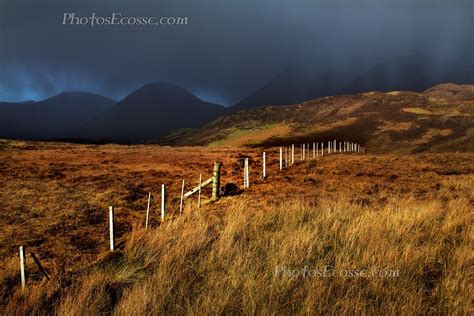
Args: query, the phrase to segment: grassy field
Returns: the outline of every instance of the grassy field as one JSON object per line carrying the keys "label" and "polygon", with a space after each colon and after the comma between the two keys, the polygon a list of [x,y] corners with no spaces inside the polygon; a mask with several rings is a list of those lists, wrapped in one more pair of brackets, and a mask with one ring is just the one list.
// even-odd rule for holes
{"label": "grassy field", "polygon": [[[278,171],[277,148],[232,148],[89,145],[2,141],[0,145],[0,245],[0,258],[3,269],[0,273],[0,310],[4,314],[162,314],[166,313],[181,314],[310,314],[314,313],[351,314],[469,314],[473,312],[473,221],[474,153],[396,155],[348,154],[325,155],[322,159],[301,161],[282,173]],[[241,188],[242,176],[241,159],[250,156],[250,189],[224,197],[216,203],[209,203],[210,192],[205,190],[203,207],[197,210],[195,197],[186,202],[184,215],[176,213],[181,180],[185,179],[188,189],[197,184],[199,173],[206,179],[211,175],[213,161],[223,161],[222,187],[231,182]],[[17,250],[21,244],[38,256],[53,278],[49,281],[42,277],[29,255],[27,260],[28,284],[25,294],[21,292]],[[107,205],[116,205],[118,250],[112,254],[108,250]],[[171,201],[167,220],[163,225],[158,222],[159,188],[166,182]],[[143,226],[148,191],[153,193],[151,229],[145,230]],[[261,180],[261,153],[265,149],[269,161],[267,179]]]}

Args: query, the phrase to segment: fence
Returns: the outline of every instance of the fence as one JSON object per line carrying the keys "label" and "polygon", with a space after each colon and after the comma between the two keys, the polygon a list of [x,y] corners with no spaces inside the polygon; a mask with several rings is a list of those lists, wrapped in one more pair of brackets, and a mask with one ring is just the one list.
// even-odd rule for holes
{"label": "fence", "polygon": [[[212,184],[212,190],[211,201],[216,203],[220,198],[220,190],[221,168],[222,164],[219,162],[214,162],[212,177],[202,182],[202,173],[200,173],[198,186],[185,193],[185,182],[183,178],[182,182],[179,209],[179,214],[183,214],[183,206],[186,199],[198,192],[197,208],[201,208],[202,189]],[[327,142],[326,151],[326,155],[341,153],[365,153],[365,148],[354,142],[342,141],[333,140]],[[295,143],[290,146],[279,147],[279,171],[281,172],[295,164]],[[114,221],[114,206],[109,206],[109,250],[112,252],[116,250],[115,242]],[[22,291],[26,290],[26,266],[25,247],[21,245],[19,249],[20,263],[20,271]],[[160,212],[160,222],[165,224],[167,209],[167,197],[165,183],[161,187]],[[250,179],[249,158],[245,157],[243,161],[243,189],[250,188]],[[317,159],[325,155],[324,142],[312,142],[312,159]],[[301,162],[310,159],[310,143],[305,143],[300,145],[301,154],[300,156]],[[148,229],[149,225],[152,196],[150,191],[148,195],[145,219],[145,229]],[[49,280],[50,276],[34,253],[30,253],[41,274]],[[262,152],[262,180],[267,179],[267,152]]]}

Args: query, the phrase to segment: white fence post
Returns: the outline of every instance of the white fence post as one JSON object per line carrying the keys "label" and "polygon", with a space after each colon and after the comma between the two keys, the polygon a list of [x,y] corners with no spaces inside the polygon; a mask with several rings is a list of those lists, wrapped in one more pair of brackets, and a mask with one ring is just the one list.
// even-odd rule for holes
{"label": "white fence post", "polygon": [[291,165],[295,164],[294,163],[294,144],[292,144],[291,149]]}
{"label": "white fence post", "polygon": [[198,208],[202,207],[201,206],[201,195],[202,187],[201,189],[202,183],[202,173],[200,173],[199,178],[199,184],[198,199]]}
{"label": "white fence post", "polygon": [[244,163],[244,188],[248,188],[249,186],[249,165],[248,158],[245,158]]}
{"label": "white fence post", "polygon": [[166,199],[166,193],[165,184],[162,184],[161,197],[161,222],[163,222],[165,221],[165,217]]}
{"label": "white fence post", "polygon": [[180,208],[179,210],[180,214],[181,214],[183,210],[184,196],[185,181],[183,178],[182,183],[182,187],[180,201]]}
{"label": "white fence post", "polygon": [[147,229],[148,228],[149,218],[150,207],[151,199],[151,192],[149,192],[148,197],[147,207],[146,216],[145,228]]}
{"label": "white fence post", "polygon": [[23,292],[26,288],[26,267],[25,269],[26,264],[24,248],[25,247],[21,246],[19,248],[20,264],[21,282],[21,286]]}
{"label": "white fence post", "polygon": [[114,208],[113,206],[109,206],[109,237],[110,247],[110,251],[114,251],[115,250],[114,231]]}
{"label": "white fence post", "polygon": [[263,152],[263,179],[265,179],[266,175],[266,154],[267,153]]}

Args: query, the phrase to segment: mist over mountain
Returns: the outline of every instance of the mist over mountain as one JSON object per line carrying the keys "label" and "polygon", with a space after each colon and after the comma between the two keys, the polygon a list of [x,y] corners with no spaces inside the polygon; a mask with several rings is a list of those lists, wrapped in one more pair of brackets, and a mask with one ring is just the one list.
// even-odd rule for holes
{"label": "mist over mountain", "polygon": [[236,104],[230,107],[231,112],[255,107],[273,105],[291,105],[314,99],[319,97],[346,94],[350,94],[371,91],[388,91],[403,90],[420,92],[437,84],[448,82],[460,84],[474,82],[474,66],[451,61],[442,62],[433,67],[433,62],[429,56],[416,54],[391,60],[374,65],[363,71],[349,74],[343,69],[316,68],[310,59],[306,65],[302,64],[290,66],[276,76],[260,89],[251,94]]}

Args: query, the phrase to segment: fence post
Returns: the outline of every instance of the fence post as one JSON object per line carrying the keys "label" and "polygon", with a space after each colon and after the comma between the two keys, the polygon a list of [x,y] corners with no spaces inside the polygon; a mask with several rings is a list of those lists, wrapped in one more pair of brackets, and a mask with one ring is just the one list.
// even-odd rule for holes
{"label": "fence post", "polygon": [[182,183],[182,187],[180,201],[180,207],[179,211],[181,215],[183,210],[184,196],[185,181],[183,178]]}
{"label": "fence post", "polygon": [[305,149],[306,145],[304,144],[302,144],[302,159],[304,162],[305,158]]}
{"label": "fence post", "polygon": [[45,276],[47,280],[50,280],[50,276],[41,264],[40,260],[39,260],[33,252],[30,252],[31,256],[39,269],[44,276]]}
{"label": "fence post", "polygon": [[246,183],[247,183],[246,179],[247,173],[246,175],[246,170],[247,158],[244,158],[243,173],[243,187],[246,188]]}
{"label": "fence post", "polygon": [[266,154],[267,153],[263,152],[263,175],[262,179],[265,179],[266,175]]}
{"label": "fence post", "polygon": [[146,216],[145,228],[147,229],[148,227],[149,219],[149,215],[151,199],[151,192],[149,192],[148,197],[147,207]]}
{"label": "fence post", "polygon": [[324,144],[322,141],[321,146],[321,157],[325,156],[324,155]]}
{"label": "fence post", "polygon": [[216,201],[219,200],[220,196],[220,181],[221,163],[219,162],[214,162],[213,176],[212,181],[212,201]]}
{"label": "fence post", "polygon": [[244,188],[248,188],[249,186],[249,165],[248,158],[245,158],[244,163]]}
{"label": "fence post", "polygon": [[114,206],[109,206],[109,235],[110,251],[114,251],[115,249],[114,230]]}
{"label": "fence post", "polygon": [[246,181],[247,181],[246,186],[248,189],[249,185],[249,161],[247,157],[246,159]]}
{"label": "fence post", "polygon": [[165,184],[162,184],[161,197],[161,221],[162,223],[165,221],[165,217],[166,199],[166,191]]}
{"label": "fence post", "polygon": [[280,171],[282,170],[283,166],[283,154],[282,147],[280,147],[280,152],[279,152],[280,154],[279,159],[280,157],[279,165]]}
{"label": "fence post", "polygon": [[21,246],[19,247],[20,263],[21,282],[22,291],[25,291],[26,287],[26,282],[25,263],[26,265],[24,248],[25,247]]}
{"label": "fence post", "polygon": [[291,149],[291,165],[295,164],[294,163],[294,144],[292,144]]}
{"label": "fence post", "polygon": [[201,189],[202,181],[202,173],[200,173],[199,178],[199,182],[198,187],[199,185],[198,194],[198,208],[202,207],[201,206],[201,195],[202,187]]}
{"label": "fence post", "polygon": [[319,148],[318,144],[320,144],[316,142],[316,151],[315,149],[316,153],[316,158],[320,157],[319,156],[319,150],[318,146]]}

